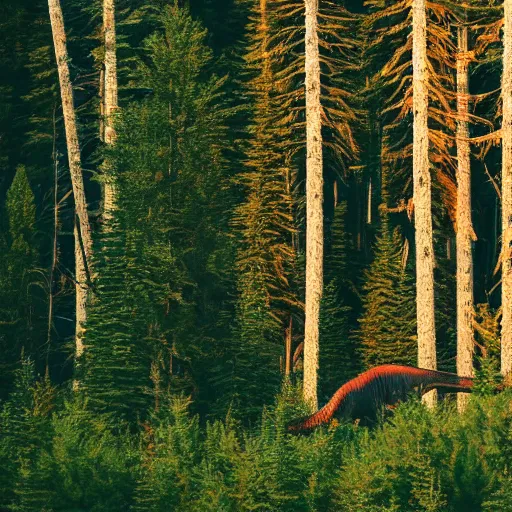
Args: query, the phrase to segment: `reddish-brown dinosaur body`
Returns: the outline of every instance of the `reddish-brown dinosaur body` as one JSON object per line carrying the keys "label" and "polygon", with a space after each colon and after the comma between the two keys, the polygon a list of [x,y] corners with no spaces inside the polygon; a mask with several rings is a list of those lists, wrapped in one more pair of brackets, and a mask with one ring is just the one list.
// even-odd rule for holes
{"label": "reddish-brown dinosaur body", "polygon": [[293,432],[313,429],[317,426],[329,422],[335,415],[350,419],[374,419],[382,406],[393,405],[401,400],[405,400],[409,394],[415,390],[421,395],[433,389],[437,389],[445,392],[470,392],[474,381],[468,377],[461,377],[456,374],[399,365],[383,365],[371,369],[346,383],[337,391],[326,405],[318,411],[310,416],[295,421],[288,425],[288,430]]}

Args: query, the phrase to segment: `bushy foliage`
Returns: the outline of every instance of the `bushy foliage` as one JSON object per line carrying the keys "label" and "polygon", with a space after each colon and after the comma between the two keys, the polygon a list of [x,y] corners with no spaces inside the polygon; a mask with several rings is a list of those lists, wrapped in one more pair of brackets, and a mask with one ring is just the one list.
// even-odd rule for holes
{"label": "bushy foliage", "polygon": [[137,447],[134,439],[130,435],[128,425],[118,421],[114,422],[112,416],[92,414],[85,401],[75,397],[65,403],[52,419],[53,440],[47,450],[40,453],[40,464],[46,463],[52,470],[47,485],[53,492],[53,498],[48,510],[81,509],[100,512],[128,510],[134,492],[137,462]]}
{"label": "bushy foliage", "polygon": [[41,316],[44,303],[38,293],[39,275],[39,257],[38,253],[35,198],[30,185],[25,167],[19,166],[7,194],[5,217],[3,221],[6,225],[6,236],[0,236],[0,249],[2,253],[0,268],[0,347],[4,356],[0,366],[3,367],[0,378],[1,387],[6,391],[12,381],[12,372],[23,350],[36,359],[40,358],[41,333],[42,329]]}
{"label": "bushy foliage", "polygon": [[35,380],[32,363],[26,362],[17,373],[16,388],[9,401],[2,405],[0,415],[0,453],[3,463],[0,469],[0,506],[6,510],[32,511],[87,510],[98,512],[134,510],[139,512],[168,510],[230,512],[258,510],[279,511],[421,511],[464,512],[470,510],[509,510],[512,433],[511,395],[508,391],[496,396],[472,398],[466,411],[459,416],[452,401],[440,404],[436,411],[430,411],[414,400],[401,405],[375,428],[333,423],[308,435],[290,435],[284,430],[287,422],[306,413],[307,408],[300,398],[300,389],[285,384],[275,403],[264,411],[258,424],[248,429],[231,416],[202,425],[190,411],[190,400],[162,392],[147,418],[135,432],[109,414],[97,414],[75,393],[73,397],[55,400],[55,392],[46,379]]}
{"label": "bushy foliage", "polygon": [[360,355],[357,350],[357,338],[351,334],[357,322],[354,309],[359,305],[359,299],[356,292],[357,275],[354,271],[356,266],[353,262],[350,266],[349,259],[354,252],[347,234],[346,225],[347,203],[343,202],[336,206],[330,231],[329,244],[325,256],[325,282],[320,311],[320,360],[319,381],[321,397],[326,400],[345,382],[356,376],[361,367]]}
{"label": "bushy foliage", "polygon": [[381,230],[376,242],[375,258],[365,276],[363,307],[363,314],[360,320],[360,335],[363,362],[366,368],[385,363],[408,364],[415,364],[417,351],[416,344],[416,331],[415,292],[413,278],[405,264],[403,251],[404,241],[398,229],[393,229],[386,214],[384,212]]}
{"label": "bushy foliage", "polygon": [[9,507],[9,510],[20,510],[33,511],[45,509],[39,505],[50,498],[51,492],[46,486],[48,474],[48,466],[39,462],[39,455],[50,445],[52,435],[49,415],[53,406],[53,390],[47,378],[37,382],[35,374],[34,363],[24,358],[15,373],[14,388],[7,401],[0,405],[0,455],[2,462],[0,473],[0,508]]}
{"label": "bushy foliage", "polygon": [[[465,413],[457,415],[449,399],[433,413],[413,401],[381,416],[388,418],[372,429],[334,422],[307,435],[288,435],[286,423],[309,412],[293,384],[299,372],[282,382],[286,341],[300,347],[303,315],[306,131],[304,75],[304,3],[281,0],[117,0],[115,6],[120,109],[115,113],[117,140],[107,149],[100,142],[103,51],[102,0],[62,0],[87,200],[95,244],[95,271],[87,313],[84,358],[75,360],[71,376],[73,321],[73,197],[70,190],[60,92],[46,0],[19,0],[0,6],[0,152],[0,510],[25,512],[224,511],[512,511],[512,419],[510,390],[499,396],[499,316],[487,305],[476,309],[475,326],[477,347],[475,392]],[[324,400],[362,368],[382,363],[416,363],[415,300],[412,262],[412,180],[411,1],[320,1],[318,16],[325,195],[344,196],[337,206],[325,201],[325,274],[320,323],[320,396]],[[432,163],[437,345],[439,366],[446,370],[454,361],[454,258],[444,256],[446,238],[452,238],[456,188],[453,182],[455,29],[462,13],[451,2],[427,2],[428,27],[430,159]],[[483,148],[492,184],[483,173],[473,173],[475,241],[475,298],[487,294],[493,308],[500,308],[491,290],[497,255],[499,204],[492,185],[500,167],[499,149]],[[499,88],[501,49],[499,20],[501,4],[476,1],[463,5],[470,25],[477,16],[479,27],[470,38],[478,46],[470,61],[489,47],[471,88],[480,93]],[[118,206],[111,222],[102,224],[99,179],[114,182]],[[480,94],[471,112],[500,117],[492,95]],[[385,203],[378,223],[371,215],[379,202]],[[349,240],[357,240],[357,255]]]}
{"label": "bushy foliage", "polygon": [[85,388],[90,397],[90,405],[101,411],[115,411],[133,420],[147,410],[151,363],[158,367],[163,386],[171,385],[175,390],[190,392],[200,389],[206,397],[211,396],[211,388],[197,384],[206,378],[204,361],[214,357],[214,343],[219,333],[225,334],[227,329],[218,312],[228,300],[230,244],[224,232],[224,208],[229,199],[225,181],[222,142],[226,140],[225,121],[230,113],[222,99],[225,79],[216,77],[211,70],[211,51],[205,44],[206,33],[187,11],[176,6],[167,6],[153,19],[158,29],[144,43],[144,52],[135,69],[134,84],[151,92],[143,101],[131,102],[119,117],[117,143],[107,150],[108,165],[105,171],[110,173],[118,195],[116,218],[111,226],[106,226],[97,244],[98,276],[95,295],[91,300],[85,342],[87,346]]}
{"label": "bushy foliage", "polygon": [[[98,413],[112,413],[123,419],[135,420],[139,415],[144,415],[149,405],[150,368],[151,356],[156,353],[158,337],[158,312],[167,296],[166,285],[158,285],[153,272],[158,272],[160,260],[151,259],[151,246],[143,250],[135,236],[126,236],[118,227],[118,223],[113,221],[111,229],[101,237],[102,248],[98,253],[99,276],[95,284],[95,295],[91,298],[85,336],[86,351],[84,360],[76,369],[75,376],[89,401],[89,408]],[[172,270],[172,259],[168,266]]]}
{"label": "bushy foliage", "polygon": [[434,511],[455,511],[492,509],[492,503],[503,503],[503,498],[508,493],[506,484],[510,469],[509,450],[510,427],[511,423],[510,394],[506,393],[497,397],[473,399],[465,413],[459,416],[452,405],[430,412],[418,403],[409,403],[400,407],[391,420],[372,433],[368,433],[347,449],[339,475],[336,502],[339,510]]}
{"label": "bushy foliage", "polygon": [[229,415],[224,421],[209,422],[204,430],[199,428],[197,420],[187,414],[187,401],[173,399],[155,413],[142,436],[142,477],[137,487],[136,510],[168,510],[169,506],[186,511],[239,511],[243,510],[300,511],[327,510],[333,492],[329,476],[336,472],[343,443],[355,436],[352,427],[342,427],[325,432],[321,431],[308,438],[293,437],[284,432],[285,423],[298,414],[303,414],[306,409],[298,398],[297,390],[286,386],[276,405],[263,413],[260,424],[248,431]]}
{"label": "bushy foliage", "polygon": [[70,400],[56,400],[56,391],[50,384],[47,376],[37,380],[32,362],[24,360],[16,373],[15,387],[9,398],[0,408],[0,454],[2,461],[0,472],[0,507],[4,510],[35,512],[69,509],[84,509],[94,511],[125,511],[134,488],[136,451],[127,428],[118,422],[114,431],[111,415],[95,415],[77,395]]}
{"label": "bushy foliage", "polygon": [[185,510],[195,492],[197,485],[194,478],[195,469],[200,460],[201,452],[199,427],[197,417],[193,418],[188,415],[188,402],[184,399],[166,397],[144,427],[144,432],[141,438],[141,445],[142,457],[140,471],[135,494],[136,510],[141,511],[162,511],[170,509]]}
{"label": "bushy foliage", "polygon": [[494,312],[486,302],[485,304],[478,304],[475,309],[475,342],[477,349],[477,367],[475,373],[476,378],[475,385],[475,391],[480,394],[487,395],[492,395],[502,382],[502,376],[500,373],[500,359],[499,312]]}
{"label": "bushy foliage", "polygon": [[243,199],[234,212],[232,223],[237,240],[236,268],[237,274],[237,310],[236,323],[227,355],[228,364],[224,366],[219,384],[224,388],[224,412],[231,405],[234,413],[243,417],[258,417],[264,404],[268,404],[278,389],[280,378],[280,363],[283,359],[284,326],[298,305],[293,293],[295,254],[293,239],[295,231],[293,185],[295,171],[291,164],[289,151],[283,150],[283,144],[291,133],[289,127],[276,125],[274,116],[279,106],[278,95],[282,92],[276,84],[276,61],[270,54],[272,16],[268,4],[262,3],[253,6],[249,30],[249,47],[246,57],[246,76],[245,90],[252,102],[248,107],[249,118],[243,167],[235,179],[243,192]]}

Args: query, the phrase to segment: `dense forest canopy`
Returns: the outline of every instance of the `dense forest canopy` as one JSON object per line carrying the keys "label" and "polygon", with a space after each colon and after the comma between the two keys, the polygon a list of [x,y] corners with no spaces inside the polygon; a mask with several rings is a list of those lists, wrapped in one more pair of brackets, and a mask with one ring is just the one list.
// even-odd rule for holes
{"label": "dense forest canopy", "polygon": [[[0,494],[0,510],[46,511],[96,510],[395,510],[509,510],[512,487],[510,474],[512,340],[512,0],[3,0],[0,6]],[[426,395],[422,401],[381,413],[383,424],[375,429],[337,422],[306,437],[284,433],[287,422],[322,407],[343,383],[380,364],[413,365],[475,378],[473,398]]]}

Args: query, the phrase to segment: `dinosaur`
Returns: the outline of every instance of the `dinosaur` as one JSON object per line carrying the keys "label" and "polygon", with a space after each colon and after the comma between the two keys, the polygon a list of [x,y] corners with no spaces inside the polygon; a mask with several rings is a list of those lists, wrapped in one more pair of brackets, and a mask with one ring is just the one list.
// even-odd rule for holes
{"label": "dinosaur", "polygon": [[315,413],[309,416],[295,420],[288,424],[287,428],[288,432],[299,432],[311,430],[320,425],[327,423],[335,416],[354,421],[375,421],[383,406],[392,407],[400,401],[406,400],[411,393],[416,392],[421,396],[431,390],[436,389],[442,392],[470,392],[473,385],[473,379],[469,377],[462,377],[453,373],[443,372],[402,365],[385,364],[368,370],[346,383],[337,390],[327,404]]}

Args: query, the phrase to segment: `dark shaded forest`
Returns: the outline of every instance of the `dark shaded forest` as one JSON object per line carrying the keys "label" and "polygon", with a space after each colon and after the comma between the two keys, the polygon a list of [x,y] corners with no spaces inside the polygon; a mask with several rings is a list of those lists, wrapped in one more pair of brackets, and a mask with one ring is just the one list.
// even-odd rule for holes
{"label": "dark shaded forest", "polygon": [[[512,256],[512,1],[338,0],[0,0],[0,510],[17,511],[414,511],[511,511]],[[306,435],[286,432],[289,422],[322,408],[340,386],[364,371],[382,364],[410,365],[474,378],[472,395],[431,392],[377,412],[377,423],[337,418]]]}

